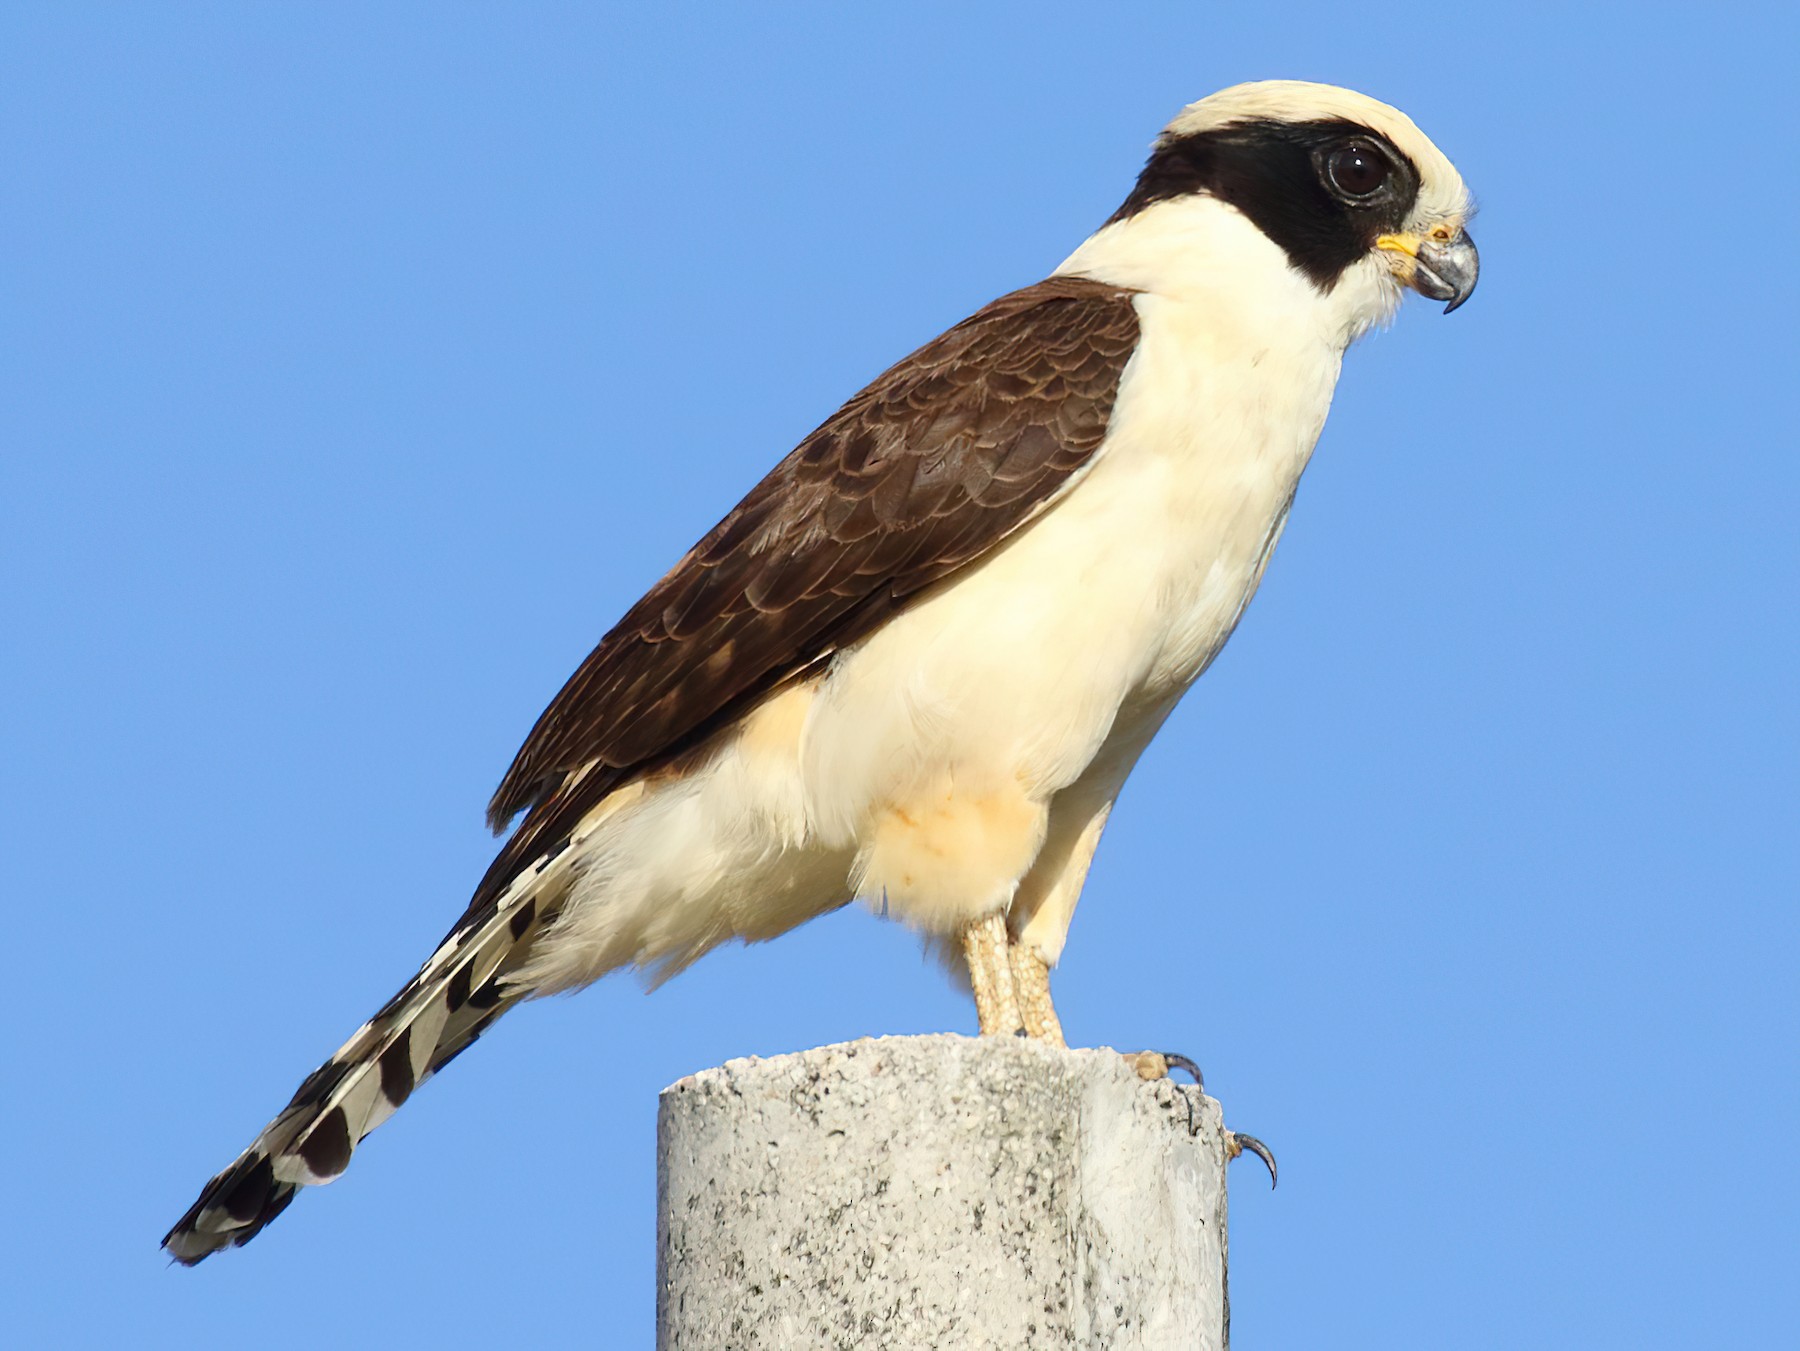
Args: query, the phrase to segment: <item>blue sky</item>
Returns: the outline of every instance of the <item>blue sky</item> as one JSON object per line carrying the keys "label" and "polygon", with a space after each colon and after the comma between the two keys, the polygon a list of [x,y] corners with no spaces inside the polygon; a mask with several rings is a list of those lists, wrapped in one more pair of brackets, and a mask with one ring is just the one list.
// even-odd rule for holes
{"label": "blue sky", "polygon": [[1233,1317],[1241,1347],[1772,1345],[1792,1336],[1797,1171],[1796,529],[1793,19],[1770,6],[934,5],[10,5],[0,19],[0,624],[0,810],[15,940],[0,1153],[9,1162],[0,1304],[21,1347],[650,1343],[656,1091],[718,1060],[888,1032],[971,1029],[972,1012],[899,929],[847,910],[765,948],[722,952],[648,999],[627,979],[517,1012],[366,1144],[344,1182],[305,1196],[255,1244],[190,1272],[166,1268],[156,1240],[310,1069],[407,976],[458,911],[491,851],[480,809],[535,714],[602,630],[780,454],[886,363],[998,293],[1042,276],[1123,198],[1151,135],[1183,103],[1236,80],[1286,75],[1350,84],[1404,107],[1453,156],[1481,198],[1482,290],[1451,319],[1420,301],[1354,354],[1279,555],[1233,644],[1172,720],[1125,793],[1076,921],[1057,999],[1075,1041],[1179,1049],[1202,1061],[1231,1121],[1277,1147],[1285,1181],[1271,1196],[1252,1165],[1233,1177]]}

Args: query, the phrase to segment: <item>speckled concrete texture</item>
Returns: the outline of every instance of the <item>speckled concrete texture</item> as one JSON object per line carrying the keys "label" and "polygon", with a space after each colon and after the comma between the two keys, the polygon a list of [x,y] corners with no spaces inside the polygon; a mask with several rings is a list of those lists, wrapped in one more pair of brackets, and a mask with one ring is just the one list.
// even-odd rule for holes
{"label": "speckled concrete texture", "polygon": [[1141,1348],[1222,1351],[1226,1343],[1225,1136],[1217,1102],[1165,1079],[1146,1081],[1115,1051],[1054,1049],[1025,1040],[931,1036],[871,1039],[764,1060],[737,1060],[682,1080],[663,1091],[659,1114],[658,1345],[666,1351],[746,1351],[750,1348]]}

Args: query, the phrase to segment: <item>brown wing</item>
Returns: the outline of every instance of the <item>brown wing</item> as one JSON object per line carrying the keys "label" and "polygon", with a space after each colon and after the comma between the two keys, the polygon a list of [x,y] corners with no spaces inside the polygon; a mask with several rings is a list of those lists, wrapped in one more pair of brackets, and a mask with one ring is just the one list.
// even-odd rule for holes
{"label": "brown wing", "polygon": [[1056,495],[1102,443],[1120,377],[1139,336],[1131,291],[1076,278],[1053,278],[999,299],[885,372],[799,445],[627,613],[588,656],[537,722],[489,804],[489,821],[497,831],[519,810],[530,810],[478,889],[465,924],[526,864],[560,847],[581,817],[618,785],[690,748],[771,691],[869,633],[921,591],[989,551]]}

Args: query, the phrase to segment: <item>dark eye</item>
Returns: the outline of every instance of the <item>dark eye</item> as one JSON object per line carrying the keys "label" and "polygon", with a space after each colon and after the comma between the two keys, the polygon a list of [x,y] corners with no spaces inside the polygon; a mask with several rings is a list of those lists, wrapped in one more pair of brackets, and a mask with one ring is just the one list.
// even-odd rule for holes
{"label": "dark eye", "polygon": [[1333,187],[1347,198],[1367,198],[1383,187],[1388,180],[1390,168],[1386,158],[1368,146],[1354,142],[1334,149],[1327,162],[1327,172]]}

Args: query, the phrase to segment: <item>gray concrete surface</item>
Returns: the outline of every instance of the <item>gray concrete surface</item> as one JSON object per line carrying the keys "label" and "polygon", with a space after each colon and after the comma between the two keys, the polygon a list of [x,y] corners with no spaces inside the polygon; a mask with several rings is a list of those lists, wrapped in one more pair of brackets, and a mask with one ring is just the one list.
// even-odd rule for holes
{"label": "gray concrete surface", "polygon": [[663,1092],[659,1112],[658,1345],[666,1351],[766,1348],[1142,1348],[1223,1351],[1226,1341],[1226,1138],[1217,1102],[1165,1079],[1146,1081],[1117,1053],[1101,1050],[1055,1050],[1029,1041],[930,1036],[865,1040],[764,1060],[737,1060],[679,1081]]}

